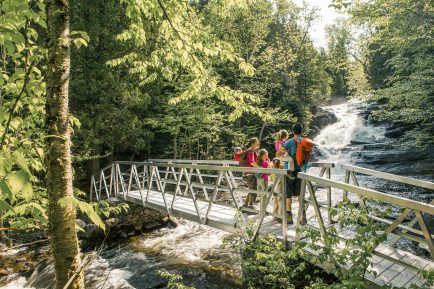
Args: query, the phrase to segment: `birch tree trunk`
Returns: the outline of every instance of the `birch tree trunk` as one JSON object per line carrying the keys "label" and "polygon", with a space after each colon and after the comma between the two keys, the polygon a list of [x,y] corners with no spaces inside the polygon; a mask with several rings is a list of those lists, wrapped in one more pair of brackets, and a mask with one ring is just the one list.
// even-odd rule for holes
{"label": "birch tree trunk", "polygon": [[[61,209],[57,201],[64,197],[73,195],[71,159],[70,148],[70,128],[68,122],[68,96],[70,65],[69,30],[69,0],[46,0],[46,10],[48,45],[48,69],[46,77],[47,87],[46,112],[46,127],[47,137],[46,160],[47,171],[46,180],[49,203],[49,209],[48,214],[50,226],[50,235],[51,249],[53,254],[56,279],[56,288],[63,288],[68,281],[81,265],[80,254],[75,228],[76,210],[71,204]],[[73,289],[84,288],[82,271],[68,287]]]}

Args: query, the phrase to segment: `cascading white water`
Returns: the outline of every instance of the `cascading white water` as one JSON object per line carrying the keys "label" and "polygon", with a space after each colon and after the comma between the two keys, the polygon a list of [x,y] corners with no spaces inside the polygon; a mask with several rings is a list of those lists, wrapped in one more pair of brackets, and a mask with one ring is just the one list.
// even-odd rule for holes
{"label": "cascading white water", "polygon": [[[211,288],[239,288],[239,281],[236,276],[238,268],[231,251],[222,247],[223,239],[228,233],[189,221],[182,221],[176,228],[163,228],[148,234],[118,248],[105,249],[102,254],[94,259],[86,269],[86,287],[111,289],[124,288],[141,288],[143,284],[148,284],[150,288],[160,288],[163,281],[157,274],[159,269],[166,268],[187,275],[189,280],[197,279],[195,283],[210,283]],[[54,284],[54,265],[50,263],[40,270],[36,270],[29,278],[19,277],[0,289],[25,289],[52,288]]]}
{"label": "cascading white water", "polygon": [[383,127],[376,127],[364,124],[362,117],[359,114],[357,107],[361,103],[354,101],[349,101],[345,103],[323,107],[333,112],[337,118],[338,121],[324,128],[314,140],[317,144],[323,156],[322,161],[341,163],[351,163],[351,152],[348,148],[352,141],[355,141],[359,143],[375,143],[383,141],[385,128]]}

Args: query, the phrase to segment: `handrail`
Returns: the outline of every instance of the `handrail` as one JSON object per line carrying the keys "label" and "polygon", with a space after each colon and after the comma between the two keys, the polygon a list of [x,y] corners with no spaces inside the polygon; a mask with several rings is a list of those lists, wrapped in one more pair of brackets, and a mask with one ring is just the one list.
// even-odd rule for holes
{"label": "handrail", "polygon": [[347,191],[383,202],[388,202],[392,204],[411,209],[434,215],[434,205],[424,203],[404,198],[391,195],[370,189],[348,184],[343,183],[336,181],[303,173],[298,173],[298,178],[310,181],[329,186]]}
{"label": "handrail", "polygon": [[162,163],[180,163],[209,164],[222,164],[237,165],[239,164],[238,161],[230,160],[195,160],[177,159],[150,159],[146,160],[149,162]]}
{"label": "handrail", "polygon": [[232,171],[230,172],[257,173],[264,173],[271,174],[286,175],[287,171],[283,169],[261,168],[242,167],[236,166],[238,167],[222,166],[203,165],[185,164],[175,164],[163,163],[141,162],[117,161],[113,163],[124,165],[144,165],[160,167],[167,168],[167,167],[180,168],[207,170],[223,171],[227,172]]}
{"label": "handrail", "polygon": [[434,190],[434,183],[427,181],[420,180],[402,176],[388,173],[360,167],[350,165],[346,164],[341,164],[341,168],[352,172],[378,177],[384,179],[398,182],[406,184],[412,185],[429,189]]}

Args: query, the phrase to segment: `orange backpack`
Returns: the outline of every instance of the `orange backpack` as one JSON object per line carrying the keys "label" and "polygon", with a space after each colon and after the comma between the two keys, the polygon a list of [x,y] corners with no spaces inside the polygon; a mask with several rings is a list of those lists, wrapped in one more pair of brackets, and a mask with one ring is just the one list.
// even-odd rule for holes
{"label": "orange backpack", "polygon": [[296,156],[296,162],[300,167],[309,161],[310,161],[310,157],[314,147],[314,143],[311,139],[307,138],[301,138],[300,140],[294,136],[293,140],[297,143]]}

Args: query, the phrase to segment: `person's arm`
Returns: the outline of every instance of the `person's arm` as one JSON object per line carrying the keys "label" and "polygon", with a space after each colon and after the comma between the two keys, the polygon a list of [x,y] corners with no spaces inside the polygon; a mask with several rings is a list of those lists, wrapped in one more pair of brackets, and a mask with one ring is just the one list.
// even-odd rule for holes
{"label": "person's arm", "polygon": [[254,162],[250,163],[251,166],[256,168],[260,168],[262,167],[258,165],[257,162]]}
{"label": "person's arm", "polygon": [[291,141],[289,140],[287,140],[283,146],[283,149],[288,152],[289,152]]}

